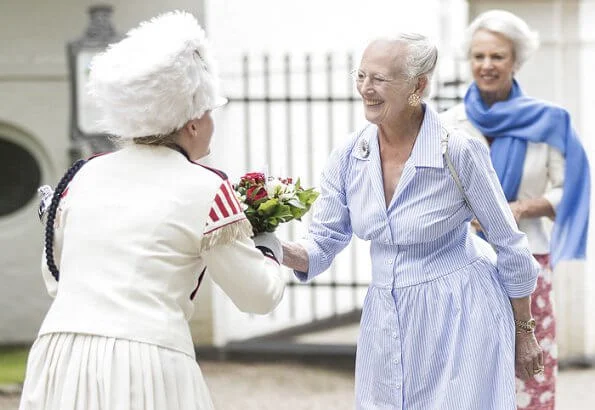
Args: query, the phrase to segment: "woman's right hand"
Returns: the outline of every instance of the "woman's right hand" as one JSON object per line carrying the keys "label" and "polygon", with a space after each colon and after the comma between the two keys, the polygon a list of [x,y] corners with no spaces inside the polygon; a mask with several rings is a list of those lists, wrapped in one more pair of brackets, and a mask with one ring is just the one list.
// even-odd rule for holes
{"label": "woman's right hand", "polygon": [[308,272],[309,268],[309,257],[307,252],[305,248],[300,244],[296,242],[288,242],[282,241],[283,251],[283,264],[288,267],[299,272]]}
{"label": "woman's right hand", "polygon": [[543,352],[537,341],[533,332],[517,331],[515,343],[515,370],[517,377],[523,380],[527,380],[535,376],[544,372]]}

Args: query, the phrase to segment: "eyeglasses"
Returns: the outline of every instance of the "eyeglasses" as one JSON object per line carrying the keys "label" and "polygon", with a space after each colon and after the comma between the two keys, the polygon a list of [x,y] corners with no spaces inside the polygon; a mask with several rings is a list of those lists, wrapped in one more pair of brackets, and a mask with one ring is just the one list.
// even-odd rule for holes
{"label": "eyeglasses", "polygon": [[372,86],[382,86],[388,83],[396,80],[396,78],[388,78],[381,74],[377,73],[369,74],[361,70],[355,69],[350,72],[352,77],[355,81],[357,85],[362,85],[367,77]]}

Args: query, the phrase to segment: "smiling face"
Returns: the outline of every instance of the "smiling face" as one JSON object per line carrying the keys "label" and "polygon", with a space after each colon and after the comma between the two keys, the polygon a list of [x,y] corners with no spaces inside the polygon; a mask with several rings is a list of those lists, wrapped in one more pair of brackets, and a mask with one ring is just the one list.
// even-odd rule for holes
{"label": "smiling face", "polygon": [[385,40],[378,40],[371,43],[366,49],[363,54],[360,66],[355,75],[357,89],[363,100],[366,119],[370,122],[378,125],[386,122],[392,118],[397,118],[407,107],[407,98],[414,88],[407,79],[402,68],[401,61],[405,61],[406,53],[405,45]]}
{"label": "smiling face", "polygon": [[514,47],[512,41],[503,35],[498,33],[480,29],[473,35],[470,47],[470,59],[472,75],[482,95],[493,101],[506,100],[512,86],[515,67]]}

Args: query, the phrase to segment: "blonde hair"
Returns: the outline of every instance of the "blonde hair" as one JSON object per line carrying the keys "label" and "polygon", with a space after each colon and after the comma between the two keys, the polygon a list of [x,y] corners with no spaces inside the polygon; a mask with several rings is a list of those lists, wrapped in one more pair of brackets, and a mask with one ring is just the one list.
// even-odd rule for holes
{"label": "blonde hair", "polygon": [[176,144],[177,132],[164,136],[162,136],[156,135],[158,136],[135,137],[132,139],[134,144],[142,145],[161,146],[171,146]]}

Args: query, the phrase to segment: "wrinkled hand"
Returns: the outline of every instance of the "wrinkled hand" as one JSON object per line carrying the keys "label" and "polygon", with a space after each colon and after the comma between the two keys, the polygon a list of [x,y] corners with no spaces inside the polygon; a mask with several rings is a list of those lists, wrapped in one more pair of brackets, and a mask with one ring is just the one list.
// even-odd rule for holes
{"label": "wrinkled hand", "polygon": [[515,371],[517,376],[523,380],[527,380],[539,374],[543,373],[544,366],[543,357],[543,353],[537,341],[533,332],[525,332],[523,331],[516,334],[515,352]]}
{"label": "wrinkled hand", "polygon": [[519,201],[513,201],[515,202],[510,202],[509,205],[513,214],[514,218],[517,223],[517,225],[522,218],[525,210],[525,206]]}

